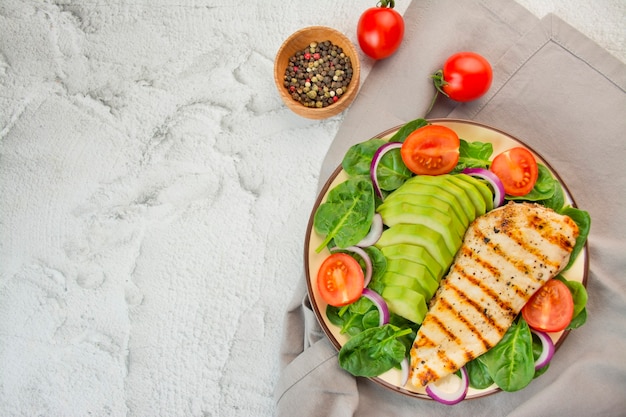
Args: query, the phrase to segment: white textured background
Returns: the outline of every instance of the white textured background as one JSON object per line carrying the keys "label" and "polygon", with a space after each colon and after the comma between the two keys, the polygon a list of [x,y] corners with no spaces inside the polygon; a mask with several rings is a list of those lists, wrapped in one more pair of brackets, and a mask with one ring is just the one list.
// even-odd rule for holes
{"label": "white textured background", "polygon": [[[338,28],[356,42],[355,26],[361,12],[376,3],[372,0],[308,2],[199,0],[36,1],[0,0],[0,416],[268,416],[273,414],[272,392],[278,371],[278,355],[283,311],[302,272],[302,246],[306,224],[314,200],[320,165],[341,121],[341,115],[325,121],[310,121],[291,114],[281,103],[273,83],[273,57],[284,38],[301,27],[320,24]],[[553,12],[626,62],[625,0],[517,0],[539,17]],[[362,82],[374,63],[363,57]],[[409,1],[398,0],[396,9],[403,13]]]}

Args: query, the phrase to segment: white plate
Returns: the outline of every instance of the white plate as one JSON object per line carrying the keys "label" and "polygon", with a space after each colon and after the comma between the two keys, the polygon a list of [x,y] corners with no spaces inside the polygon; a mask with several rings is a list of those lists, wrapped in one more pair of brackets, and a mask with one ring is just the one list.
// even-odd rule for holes
{"label": "white plate", "polygon": [[[347,174],[339,166],[327,181],[316,201],[311,214],[307,228],[304,251],[305,271],[310,300],[317,318],[324,332],[334,346],[339,350],[347,341],[348,337],[340,333],[340,329],[329,321],[325,313],[327,305],[318,293],[317,286],[317,272],[322,262],[331,253],[326,249],[319,253],[314,252],[316,248],[322,243],[324,236],[320,236],[314,231],[313,224],[314,215],[319,205],[325,201],[328,191],[348,178]],[[431,123],[446,126],[454,130],[460,138],[470,142],[490,142],[493,146],[493,156],[512,147],[522,146],[530,150],[536,157],[538,162],[546,166],[563,187],[567,203],[576,207],[573,198],[558,175],[542,157],[521,141],[502,131],[476,122],[452,119],[432,119]],[[399,393],[418,398],[430,399],[425,392],[424,388],[413,387],[410,383],[402,388],[400,371],[393,369],[383,374],[371,379],[385,387]],[[573,266],[562,274],[569,280],[577,281],[586,285],[588,269],[588,253],[586,244]],[[501,391],[495,384],[493,386],[480,390],[469,388],[467,399],[475,398]],[[568,331],[550,334],[557,348],[562,344]],[[390,138],[401,126],[397,126],[379,134],[375,137],[386,139]],[[558,360],[558,354],[554,357]]]}

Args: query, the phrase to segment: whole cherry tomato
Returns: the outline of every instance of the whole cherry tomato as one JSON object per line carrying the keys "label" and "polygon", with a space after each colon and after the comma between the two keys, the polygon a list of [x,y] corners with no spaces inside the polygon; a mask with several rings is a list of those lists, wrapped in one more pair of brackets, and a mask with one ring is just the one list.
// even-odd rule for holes
{"label": "whole cherry tomato", "polygon": [[432,76],[436,88],[451,99],[460,102],[466,102],[474,100],[485,94],[490,88],[492,81],[492,68],[488,61],[482,56],[474,52],[459,52],[449,57],[444,64],[443,68]]}
{"label": "whole cherry tomato", "polygon": [[367,9],[360,17],[357,28],[357,36],[359,44],[364,53],[374,59],[383,59],[393,54],[399,47],[403,39],[405,25],[403,18],[398,12],[393,9],[394,5],[394,0],[381,0],[379,6]]}

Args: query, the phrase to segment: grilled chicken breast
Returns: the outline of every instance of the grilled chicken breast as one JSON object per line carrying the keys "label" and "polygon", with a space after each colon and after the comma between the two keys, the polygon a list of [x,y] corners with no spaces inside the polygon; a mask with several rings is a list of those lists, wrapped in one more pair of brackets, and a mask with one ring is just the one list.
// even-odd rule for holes
{"label": "grilled chicken breast", "polygon": [[461,248],[457,254],[448,274],[441,282],[439,289],[431,301],[429,309],[411,349],[410,379],[414,386],[422,386],[454,372],[498,343],[528,299],[548,280],[558,274],[567,264],[579,230],[572,219],[540,205],[511,202],[476,219],[467,230]]}

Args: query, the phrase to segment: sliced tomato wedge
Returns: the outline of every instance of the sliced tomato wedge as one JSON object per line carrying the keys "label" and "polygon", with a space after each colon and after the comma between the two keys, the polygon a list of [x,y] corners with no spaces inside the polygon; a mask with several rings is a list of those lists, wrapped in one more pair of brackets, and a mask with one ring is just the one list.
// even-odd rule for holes
{"label": "sliced tomato wedge", "polygon": [[439,175],[448,173],[452,171],[458,162],[459,158],[459,154],[460,140],[457,134],[451,129],[447,127],[439,125],[427,125],[413,131],[405,140],[401,148],[401,156],[403,161],[409,170],[418,175]]}
{"label": "sliced tomato wedge", "polygon": [[522,309],[522,316],[531,328],[541,331],[548,332],[557,332],[565,329],[571,321],[573,316],[574,308],[573,296],[567,286],[562,282],[555,279],[551,279],[544,284],[530,299]]}
{"label": "sliced tomato wedge", "polygon": [[527,194],[533,189],[538,177],[538,166],[535,157],[528,149],[521,147],[514,147],[499,154],[493,159],[490,169],[497,175],[503,184],[505,193],[514,196],[522,196]]}
{"label": "sliced tomato wedge", "polygon": [[338,307],[353,303],[361,296],[364,285],[364,274],[363,270],[357,261],[349,255],[344,253],[334,253],[325,259],[318,272],[317,281],[318,290],[322,298],[330,305]]}

